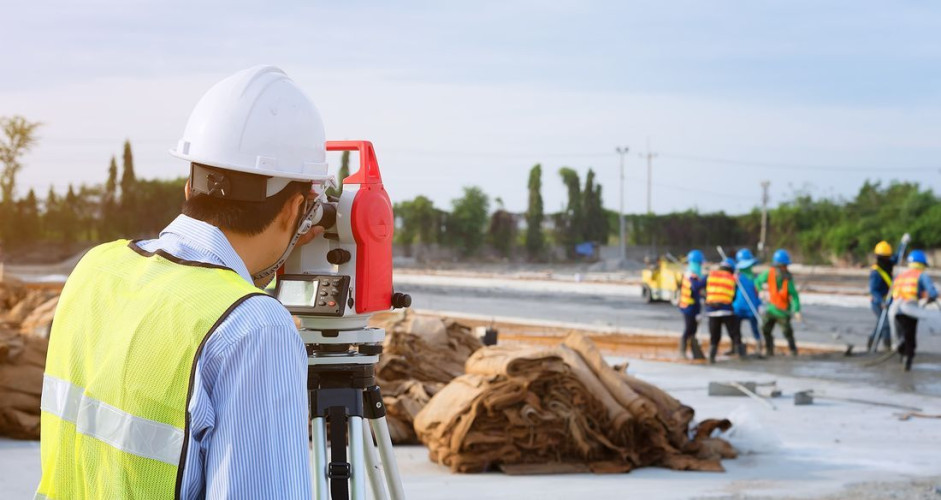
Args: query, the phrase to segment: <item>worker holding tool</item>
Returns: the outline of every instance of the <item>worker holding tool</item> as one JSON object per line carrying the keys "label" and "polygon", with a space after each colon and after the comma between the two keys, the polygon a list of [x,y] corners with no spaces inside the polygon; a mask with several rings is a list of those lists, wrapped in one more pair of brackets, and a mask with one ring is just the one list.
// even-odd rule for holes
{"label": "worker holding tool", "polygon": [[925,316],[925,304],[937,301],[938,293],[933,283],[925,270],[928,265],[925,253],[921,250],[913,250],[908,257],[908,269],[899,275],[892,287],[892,301],[890,316],[894,317],[896,328],[901,340],[898,350],[903,362],[905,371],[910,371],[915,353],[916,347],[916,338],[918,319]]}
{"label": "worker holding tool", "polygon": [[679,307],[684,319],[684,330],[680,340],[679,350],[682,358],[686,358],[687,349],[692,345],[694,357],[698,356],[701,360],[701,354],[696,337],[698,326],[698,319],[701,312],[701,293],[704,283],[702,276],[702,264],[704,260],[704,254],[699,250],[693,249],[687,255],[688,270],[683,277],[680,294]]}
{"label": "worker holding tool", "polygon": [[732,258],[724,258],[718,268],[710,271],[705,282],[706,295],[705,302],[706,314],[709,319],[710,345],[709,354],[709,362],[714,364],[721,337],[723,324],[729,336],[733,350],[741,356],[745,354],[744,346],[741,342],[738,320],[734,314],[733,303],[736,291],[735,278],[733,274],[735,263]]}
{"label": "worker holding tool", "polygon": [[757,262],[749,248],[742,248],[736,254],[736,274],[738,285],[733,303],[733,311],[738,319],[740,333],[742,321],[748,320],[756,343],[756,350],[760,355],[762,343],[758,317],[759,309],[762,303],[759,297],[758,289],[755,283],[755,276],[752,268]]}
{"label": "worker holding tool", "polygon": [[323,231],[310,227],[318,204],[311,199],[312,184],[328,179],[323,125],[316,107],[279,68],[259,66],[233,74],[212,87],[197,104],[173,154],[191,166],[182,213],[152,241],[120,240],[95,247],[84,256],[65,284],[53,322],[43,385],[41,427],[42,475],[36,498],[312,498],[308,440],[308,356],[290,314],[279,301],[261,291],[292,249]]}
{"label": "worker holding tool", "polygon": [[873,343],[881,339],[888,350],[891,346],[891,339],[890,322],[882,319],[883,311],[889,305],[890,290],[892,286],[894,266],[898,263],[898,257],[894,255],[890,244],[886,241],[881,241],[873,248],[876,261],[872,266],[869,279],[869,287],[871,298],[871,308],[876,317],[876,325],[867,342],[867,350],[871,349]]}
{"label": "worker holding tool", "polygon": [[760,289],[767,284],[768,300],[763,319],[763,332],[765,343],[765,352],[767,356],[774,356],[774,340],[772,334],[775,324],[780,323],[792,355],[796,356],[798,352],[791,321],[792,317],[797,321],[802,321],[799,296],[792,276],[788,269],[791,262],[788,252],[783,249],[779,249],[774,252],[772,259],[772,267],[757,277],[755,284]]}

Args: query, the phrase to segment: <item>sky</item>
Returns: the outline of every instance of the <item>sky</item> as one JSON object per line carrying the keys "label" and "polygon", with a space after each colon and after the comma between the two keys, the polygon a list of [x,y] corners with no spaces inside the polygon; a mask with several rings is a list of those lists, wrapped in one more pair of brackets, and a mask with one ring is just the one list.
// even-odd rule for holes
{"label": "sky", "polygon": [[20,115],[42,122],[37,147],[25,157],[18,191],[64,189],[71,183],[103,183],[111,155],[120,155],[124,139],[132,141],[137,176],[168,178],[186,175],[189,166],[166,153],[181,137],[190,110],[209,86],[234,72],[260,63],[280,66],[304,89],[322,112],[328,139],[367,139],[374,143],[388,191],[395,202],[422,194],[447,209],[465,186],[477,185],[512,211],[526,210],[528,170],[536,163],[543,165],[543,199],[548,212],[561,208],[566,202],[558,168],[595,169],[607,208],[619,209],[619,160],[615,147],[630,148],[624,159],[624,212],[646,211],[647,152],[652,152],[652,210],[657,213],[685,210],[747,212],[761,202],[761,181],[769,180],[772,205],[803,191],[817,196],[852,197],[864,181],[914,181],[941,192],[941,4],[925,1],[553,1],[516,0],[463,2],[417,1],[144,2],[140,1],[20,2],[2,0],[4,63],[0,72],[0,116]]}

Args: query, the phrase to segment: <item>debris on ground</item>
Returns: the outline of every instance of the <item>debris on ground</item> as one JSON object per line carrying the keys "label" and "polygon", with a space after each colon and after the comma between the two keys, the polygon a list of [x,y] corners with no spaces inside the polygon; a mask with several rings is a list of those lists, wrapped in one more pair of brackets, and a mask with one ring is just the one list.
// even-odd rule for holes
{"label": "debris on ground", "polygon": [[474,334],[471,328],[451,320],[435,316],[415,314],[409,311],[374,315],[370,325],[386,329],[383,353],[376,368],[376,378],[382,392],[391,436],[394,443],[419,443],[413,427],[414,418],[435,394],[455,378],[464,374],[465,363],[471,354],[482,347],[482,343]]}
{"label": "debris on ground", "polygon": [[28,336],[0,327],[0,435],[18,439],[39,439],[40,407],[45,360],[48,343],[47,339]]}
{"label": "debris on ground", "polygon": [[19,331],[26,335],[47,338],[59,296],[59,292],[56,288],[32,287],[11,279],[6,279],[0,283],[0,324],[10,330]]}
{"label": "debris on ground", "polygon": [[550,347],[503,345],[480,349],[467,360],[465,373],[435,394],[415,419],[415,429],[419,438],[429,449],[430,458],[458,472],[481,472],[501,468],[508,473],[545,473],[586,469],[596,472],[626,472],[642,466],[661,466],[678,470],[724,471],[720,459],[736,457],[737,452],[728,442],[712,436],[716,430],[728,430],[732,424],[727,420],[706,420],[691,429],[694,411],[657,387],[609,366],[593,342],[582,333],[570,333],[561,345]]}

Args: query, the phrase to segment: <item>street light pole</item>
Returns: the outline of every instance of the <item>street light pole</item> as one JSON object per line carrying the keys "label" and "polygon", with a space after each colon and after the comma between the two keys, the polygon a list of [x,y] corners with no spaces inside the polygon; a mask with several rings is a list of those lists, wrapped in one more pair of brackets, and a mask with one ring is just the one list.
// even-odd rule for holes
{"label": "street light pole", "polygon": [[626,258],[625,223],[624,218],[624,159],[630,149],[626,147],[616,147],[616,151],[620,158],[620,175],[619,190],[620,194],[619,211],[619,239],[620,261],[624,262]]}

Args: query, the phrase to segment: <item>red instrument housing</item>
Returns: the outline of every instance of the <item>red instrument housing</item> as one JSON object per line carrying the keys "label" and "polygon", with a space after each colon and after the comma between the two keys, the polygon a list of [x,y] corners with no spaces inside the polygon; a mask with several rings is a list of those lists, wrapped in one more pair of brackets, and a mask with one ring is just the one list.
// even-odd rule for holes
{"label": "red instrument housing", "polygon": [[360,314],[390,309],[393,290],[393,267],[392,248],[394,228],[394,219],[392,203],[383,185],[380,172],[372,143],[368,141],[326,141],[326,151],[359,151],[360,169],[342,181],[343,185],[360,185],[352,204],[350,222],[356,246],[356,276],[354,288],[355,311]]}

